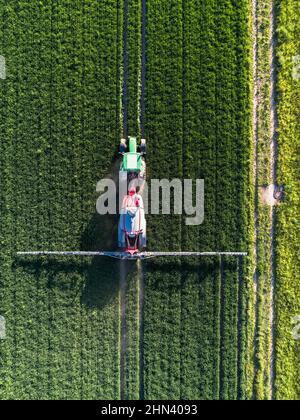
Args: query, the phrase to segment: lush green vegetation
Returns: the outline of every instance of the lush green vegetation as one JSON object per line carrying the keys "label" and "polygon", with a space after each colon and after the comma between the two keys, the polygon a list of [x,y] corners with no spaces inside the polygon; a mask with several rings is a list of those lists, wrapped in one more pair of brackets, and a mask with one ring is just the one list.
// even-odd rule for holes
{"label": "lush green vegetation", "polygon": [[118,3],[114,0],[104,0],[100,3],[77,0],[64,0],[60,2],[15,0],[8,3],[1,0],[1,53],[7,60],[7,79],[0,84],[1,112],[0,120],[1,214],[1,268],[0,272],[1,314],[5,316],[7,324],[7,340],[0,342],[1,371],[0,380],[0,398],[72,398],[119,398],[119,299],[118,288],[119,272],[116,266],[106,261],[84,262],[80,260],[16,260],[14,253],[18,250],[44,248],[59,249],[88,248],[106,245],[113,229],[94,215],[96,182],[108,173],[113,160],[119,135],[116,122],[119,117],[119,88],[118,29],[121,25],[118,15]]}
{"label": "lush green vegetation", "polygon": [[[8,79],[0,81],[1,112],[0,117],[0,314],[6,318],[7,340],[0,340],[0,399],[68,399],[139,399],[267,399],[270,392],[270,209],[261,205],[256,191],[258,218],[258,277],[255,342],[254,331],[253,247],[254,243],[253,146],[251,139],[251,87],[250,2],[246,0],[188,0],[152,0],[147,2],[146,91],[145,114],[141,116],[142,20],[142,0],[100,0],[63,0],[59,2],[19,0],[0,1],[0,54],[6,57]],[[126,337],[124,367],[121,363],[121,333],[120,264],[105,260],[15,259],[15,251],[26,249],[115,249],[116,218],[103,218],[95,214],[96,181],[116,172],[115,157],[120,136],[141,134],[141,119],[146,122],[145,135],[148,141],[148,178],[203,178],[205,182],[205,220],[201,226],[187,227],[183,216],[148,216],[149,250],[248,250],[250,257],[243,262],[234,258],[193,260],[157,260],[140,266],[129,264],[125,266],[126,288],[124,292]],[[299,245],[297,225],[299,206],[298,172],[300,80],[292,76],[293,56],[299,55],[299,11],[292,0],[282,0],[278,2],[279,116],[279,146],[278,183],[285,185],[286,199],[277,211],[276,398],[299,399],[299,342],[291,338],[292,318],[299,315]],[[258,79],[260,100],[258,110],[257,186],[270,184],[270,94],[269,15],[271,0],[258,0]],[[145,280],[144,312],[141,314],[141,288]]]}
{"label": "lush green vegetation", "polygon": [[[169,249],[219,250],[247,248],[248,229],[250,217],[249,196],[250,131],[249,104],[249,40],[248,36],[249,6],[247,1],[238,2],[224,1],[220,3],[205,0],[200,6],[195,0],[184,3],[160,0],[151,2],[148,7],[148,47],[146,120],[150,151],[148,156],[151,175],[162,178],[205,178],[206,213],[204,225],[187,229],[183,218],[149,217],[150,244],[152,248]],[[246,324],[249,297],[251,290],[243,272],[238,280],[237,261],[229,259],[220,264],[219,260],[191,261],[185,265],[175,261],[148,264],[146,272],[145,343],[145,397],[150,398],[245,398],[253,369],[245,363],[245,352],[249,351]]]}
{"label": "lush green vegetation", "polygon": [[[183,110],[182,95],[183,83],[182,79],[183,71],[183,50],[182,3],[177,1],[156,0],[148,3],[147,20],[147,80],[146,103],[146,137],[149,141],[148,154],[148,178],[169,178],[182,177],[183,173],[182,145],[183,131],[182,120]],[[165,260],[163,264],[156,262],[146,265],[144,344],[145,362],[145,399],[179,399],[181,395],[180,377],[181,341],[181,282],[180,265],[178,261],[170,260]],[[181,218],[166,216],[148,217],[148,225],[149,247],[153,249],[168,250],[180,250],[181,242]]]}
{"label": "lush green vegetation", "polygon": [[276,301],[277,315],[276,324],[277,328],[276,383],[276,398],[281,399],[300,399],[299,379],[300,375],[300,340],[293,339],[291,332],[295,325],[291,324],[293,318],[300,315],[300,304],[299,273],[300,269],[299,228],[300,205],[299,192],[299,162],[300,128],[299,110],[300,98],[300,73],[296,66],[296,62],[300,54],[300,19],[299,4],[291,0],[277,1],[278,21],[278,47],[277,52],[279,68],[278,80],[279,100],[279,147],[278,182],[285,186],[285,201],[278,210],[277,239],[277,288]]}

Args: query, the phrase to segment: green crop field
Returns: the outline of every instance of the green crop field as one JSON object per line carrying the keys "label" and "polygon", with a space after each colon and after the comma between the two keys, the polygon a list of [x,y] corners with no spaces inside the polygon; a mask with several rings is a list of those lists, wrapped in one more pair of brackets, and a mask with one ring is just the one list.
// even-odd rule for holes
{"label": "green crop field", "polygon": [[119,136],[118,120],[120,105],[118,98],[119,78],[120,13],[115,1],[104,1],[99,8],[98,3],[69,0],[60,2],[35,2],[25,1],[1,2],[1,51],[7,62],[7,78],[1,86],[1,194],[1,312],[7,323],[7,339],[1,342],[1,398],[65,399],[74,398],[120,398],[119,381],[119,340],[120,336],[118,270],[115,265],[100,261],[64,260],[35,260],[17,261],[14,254],[17,250],[49,248],[67,249],[103,246],[100,221],[95,218],[96,182],[105,175],[113,158]]}
{"label": "green crop field", "polygon": [[[165,0],[151,2],[148,8],[148,51],[146,114],[146,134],[149,139],[149,155],[151,176],[171,179],[176,177],[205,179],[205,221],[200,227],[186,227],[183,217],[149,217],[150,242],[153,249],[159,243],[161,249],[184,250],[247,249],[247,234],[244,228],[248,223],[248,180],[250,155],[249,138],[249,67],[248,56],[249,40],[247,35],[249,6],[246,0],[234,6],[231,1],[220,2],[205,1],[199,14],[198,1],[181,2]],[[148,263],[146,273],[145,307],[145,394],[149,399],[166,398],[182,399],[203,398],[235,398],[245,394],[245,381],[242,374],[244,362],[242,355],[246,345],[245,330],[242,323],[247,297],[247,282],[244,278],[238,279],[237,260],[228,259],[220,271],[220,260],[208,260],[184,262],[172,261]]]}
{"label": "green crop field", "polygon": [[277,360],[276,367],[278,379],[276,390],[277,399],[300,399],[299,379],[300,375],[300,340],[291,339],[291,329],[295,328],[300,319],[300,283],[299,267],[300,263],[299,254],[300,233],[299,228],[300,205],[299,194],[299,164],[300,128],[300,73],[299,69],[300,57],[300,14],[299,3],[288,0],[277,3],[278,9],[278,49],[279,71],[278,85],[279,95],[279,153],[278,174],[280,183],[286,185],[286,201],[278,212],[277,260],[278,280],[276,305],[277,303],[277,310],[276,328],[277,332]]}
{"label": "green crop field", "polygon": [[[293,339],[292,330],[300,316],[299,271],[299,86],[297,59],[300,55],[299,8],[293,0],[182,0],[64,0],[58,1],[0,0],[0,55],[5,61],[5,74],[0,72],[0,314],[5,319],[5,337],[0,337],[0,399],[183,400],[289,399],[300,399],[299,340]],[[147,215],[148,250],[161,251],[246,251],[247,257],[168,258],[134,262],[120,262],[104,258],[58,257],[16,257],[16,251],[32,250],[115,250],[117,246],[117,216],[101,216],[96,212],[97,182],[106,177],[115,178],[118,170],[118,145],[121,138],[130,135],[147,138],[147,179],[205,179],[205,215],[203,223],[197,226],[186,225],[186,215]],[[284,201],[273,210],[259,202],[259,187],[272,183],[272,159],[277,162],[277,184],[285,186]],[[274,108],[278,132],[275,159],[270,154]],[[270,56],[270,38],[274,40],[276,60]],[[272,66],[276,65],[276,87],[272,86]],[[276,13],[276,28],[272,28],[271,11]],[[272,94],[276,89],[276,105],[272,104]]]}

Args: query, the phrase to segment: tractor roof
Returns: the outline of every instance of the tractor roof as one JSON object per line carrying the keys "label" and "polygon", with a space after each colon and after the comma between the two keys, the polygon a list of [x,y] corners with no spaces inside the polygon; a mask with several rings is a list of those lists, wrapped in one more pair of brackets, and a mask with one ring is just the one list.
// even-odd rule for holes
{"label": "tractor roof", "polygon": [[134,137],[129,137],[129,152],[132,153],[136,153],[137,151],[137,139]]}
{"label": "tractor roof", "polygon": [[132,153],[128,152],[130,153],[125,153],[123,157],[123,162],[122,169],[125,171],[141,171],[142,167],[142,161],[141,154],[139,153]]}
{"label": "tractor roof", "polygon": [[141,154],[137,152],[137,138],[135,137],[129,137],[129,152],[124,154],[123,157],[122,170],[125,171],[137,172],[141,171],[142,167],[142,161]]}

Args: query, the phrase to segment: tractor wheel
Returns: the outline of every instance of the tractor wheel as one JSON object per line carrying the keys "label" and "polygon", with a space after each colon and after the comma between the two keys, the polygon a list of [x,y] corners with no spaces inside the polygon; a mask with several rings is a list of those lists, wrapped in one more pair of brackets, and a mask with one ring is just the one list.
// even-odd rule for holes
{"label": "tractor wheel", "polygon": [[145,139],[141,139],[140,151],[142,155],[146,155],[146,141]]}
{"label": "tractor wheel", "polygon": [[125,139],[121,139],[119,149],[119,153],[122,154],[122,155],[126,153],[127,148],[126,141]]}

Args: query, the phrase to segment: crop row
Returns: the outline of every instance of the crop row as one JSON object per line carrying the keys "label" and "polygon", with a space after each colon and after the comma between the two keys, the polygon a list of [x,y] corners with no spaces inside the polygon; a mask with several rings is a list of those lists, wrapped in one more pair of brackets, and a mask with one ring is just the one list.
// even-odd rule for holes
{"label": "crop row", "polygon": [[[300,24],[299,3],[290,0],[276,1],[278,25],[277,29],[278,41],[277,55],[279,68],[278,75],[279,122],[278,169],[278,183],[285,186],[285,202],[279,206],[277,217],[277,234],[276,259],[277,275],[276,310],[276,399],[293,399],[298,400],[300,396],[300,339],[297,340],[296,329],[300,314],[300,303],[299,274],[300,270],[299,227],[300,206],[299,197],[299,156],[300,134],[299,116],[300,88],[299,56],[300,52]],[[294,337],[291,333],[295,327]]]}
{"label": "crop row", "polygon": [[94,248],[106,244],[107,234],[111,235],[111,226],[105,225],[94,214],[96,182],[108,172],[115,152],[115,143],[119,135],[116,123],[120,112],[117,92],[119,88],[118,27],[118,8],[114,0],[105,0],[100,3],[65,0],[60,3],[16,1],[1,5],[1,18],[6,24],[1,26],[1,52],[6,57],[8,77],[1,85],[1,100],[4,111],[1,116],[1,181],[6,188],[1,188],[1,227],[5,245],[1,250],[1,314],[7,318],[7,339],[1,342],[1,398],[58,398],[119,398],[119,323],[118,272],[112,264],[99,261],[63,260],[15,260],[13,253],[21,249],[63,249]]}

